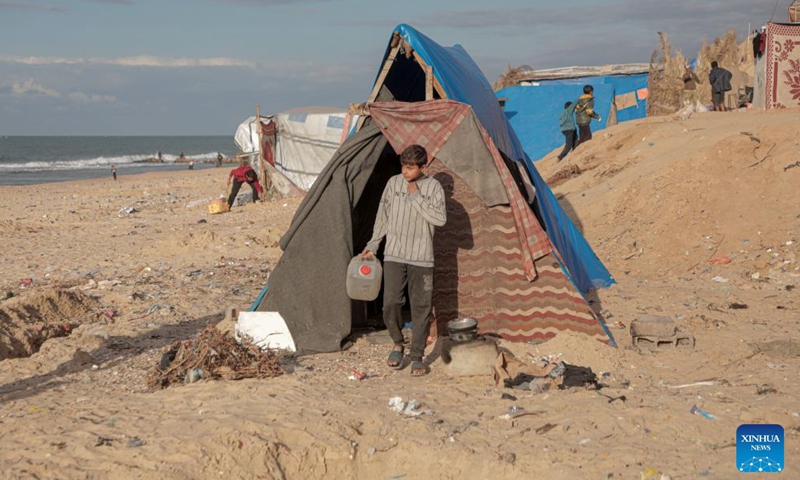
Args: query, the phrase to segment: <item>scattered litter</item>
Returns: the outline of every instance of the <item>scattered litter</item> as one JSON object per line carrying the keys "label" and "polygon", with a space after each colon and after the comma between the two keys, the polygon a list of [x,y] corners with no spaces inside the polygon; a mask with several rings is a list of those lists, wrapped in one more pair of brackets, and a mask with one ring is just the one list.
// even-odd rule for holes
{"label": "scattered litter", "polygon": [[706,412],[694,405],[690,410],[690,413],[694,415],[698,415],[698,414],[709,420],[716,420],[717,418],[716,416],[707,412]]}
{"label": "scattered litter", "polygon": [[131,448],[134,448],[142,446],[146,443],[137,437],[132,437],[128,439],[127,446]]}
{"label": "scattered litter", "polygon": [[393,475],[388,478],[392,479],[397,479],[402,478],[406,476],[406,474],[396,474],[398,475]]}
{"label": "scattered litter", "polygon": [[726,255],[721,255],[716,257],[709,260],[707,264],[716,265],[730,264],[733,261]]}
{"label": "scattered litter", "polygon": [[533,416],[540,415],[546,412],[542,411],[521,411],[523,412],[512,413],[508,413],[498,416],[499,419],[505,420],[509,420],[518,418],[524,416]]}
{"label": "scattered litter", "polygon": [[758,280],[760,277],[760,273],[758,272],[751,274],[751,278],[755,280]]}
{"label": "scattered litter", "polygon": [[800,167],[800,161],[797,161],[797,162],[784,166],[784,171],[786,171],[792,168],[796,167]]}
{"label": "scattered litter", "polygon": [[509,413],[515,413],[522,412],[524,409],[515,405],[516,406],[513,406],[509,407]]}
{"label": "scattered litter", "polygon": [[591,439],[587,437],[585,437],[578,441],[578,445],[585,445],[591,442]]}
{"label": "scattered litter", "polygon": [[679,389],[692,387],[699,386],[714,386],[716,382],[712,381],[699,381],[701,382],[696,382],[692,383],[673,386],[667,386],[667,388],[675,389]]}
{"label": "scattered litter", "polygon": [[188,273],[187,276],[197,276],[202,275],[203,271],[201,270],[195,270]]}
{"label": "scattered litter", "polygon": [[776,394],[780,392],[775,388],[770,385],[767,384],[760,387],[757,387],[757,394],[760,395]]}
{"label": "scattered litter", "polygon": [[646,469],[645,470],[641,472],[641,480],[658,479],[660,478],[661,474],[660,472],[656,470],[651,467],[646,467]]}
{"label": "scattered litter", "polygon": [[771,369],[776,369],[783,368],[787,367],[787,364],[783,363],[779,364],[774,364],[770,363],[766,365]]}
{"label": "scattered litter", "polygon": [[96,443],[95,442],[95,447],[104,446],[111,446],[114,439],[106,437],[98,437]]}
{"label": "scattered litter", "polygon": [[418,410],[421,405],[418,401],[413,399],[408,401],[407,403],[402,400],[402,397],[393,397],[389,399],[389,407],[392,411],[401,415],[416,417],[424,414],[428,415],[432,415],[431,410]]}
{"label": "scattered litter", "polygon": [[353,369],[353,373],[348,377],[349,380],[354,381],[359,381],[363,380],[367,378],[367,374],[362,372],[357,369]]}
{"label": "scattered litter", "polygon": [[124,214],[130,214],[139,212],[140,211],[133,207],[124,207],[119,210],[118,215],[120,217]]}
{"label": "scattered litter", "polygon": [[621,329],[625,329],[626,327],[626,326],[623,322],[619,321],[615,321],[614,324],[617,328]]}
{"label": "scattered litter", "polygon": [[204,370],[197,368],[187,370],[184,381],[185,384],[194,383],[200,380],[204,377]]}
{"label": "scattered litter", "polygon": [[748,305],[747,304],[739,303],[733,302],[735,303],[731,303],[729,306],[730,309],[748,309]]}
{"label": "scattered litter", "polygon": [[545,434],[557,426],[557,424],[548,423],[544,425],[535,429],[535,433],[540,435]]}
{"label": "scattered litter", "polygon": [[725,278],[720,276],[716,276],[712,278],[712,281],[722,283],[727,283],[728,281],[729,280]]}
{"label": "scattered litter", "polygon": [[608,399],[608,403],[612,403],[615,401],[619,400],[623,403],[627,402],[627,397],[624,395],[622,395],[615,397],[605,394],[599,391],[595,391],[598,396],[606,397],[604,398]]}
{"label": "scattered litter", "polygon": [[517,401],[517,397],[513,395],[507,393],[503,393],[501,397],[502,400],[506,400]]}

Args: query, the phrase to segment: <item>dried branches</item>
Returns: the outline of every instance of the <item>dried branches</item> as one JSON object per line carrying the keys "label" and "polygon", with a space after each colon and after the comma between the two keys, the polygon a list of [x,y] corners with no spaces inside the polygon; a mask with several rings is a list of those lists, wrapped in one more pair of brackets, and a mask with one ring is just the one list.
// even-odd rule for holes
{"label": "dried branches", "polygon": [[149,387],[154,390],[165,388],[171,385],[182,383],[187,376],[187,372],[202,370],[204,378],[220,378],[234,380],[245,378],[271,378],[284,373],[275,351],[263,351],[257,346],[248,342],[239,343],[228,334],[221,331],[212,324],[204,330],[197,338],[174,342],[168,347],[161,364],[152,371],[148,383]]}

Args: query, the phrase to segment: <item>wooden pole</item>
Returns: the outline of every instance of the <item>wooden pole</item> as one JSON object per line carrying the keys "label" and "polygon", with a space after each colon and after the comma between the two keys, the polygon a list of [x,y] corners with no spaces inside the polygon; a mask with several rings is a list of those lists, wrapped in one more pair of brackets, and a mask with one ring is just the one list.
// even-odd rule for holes
{"label": "wooden pole", "polygon": [[257,105],[256,110],[256,114],[257,132],[259,144],[258,164],[259,170],[259,181],[262,187],[264,196],[271,187],[269,179],[267,176],[264,151],[265,145],[262,134],[262,130],[260,110],[260,105]]}

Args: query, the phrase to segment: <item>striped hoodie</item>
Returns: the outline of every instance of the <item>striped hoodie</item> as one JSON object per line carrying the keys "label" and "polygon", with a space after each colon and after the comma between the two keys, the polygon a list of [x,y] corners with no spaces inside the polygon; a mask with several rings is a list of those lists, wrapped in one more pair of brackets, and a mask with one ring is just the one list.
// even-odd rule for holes
{"label": "striped hoodie", "polygon": [[382,240],[386,237],[386,246],[384,252],[384,260],[424,267],[434,267],[433,239],[435,226],[443,226],[446,222],[446,212],[444,191],[438,181],[424,175],[416,181],[418,190],[412,194],[407,193],[409,183],[408,183],[401,174],[391,177],[383,191],[373,231],[373,236],[365,248],[376,253]]}

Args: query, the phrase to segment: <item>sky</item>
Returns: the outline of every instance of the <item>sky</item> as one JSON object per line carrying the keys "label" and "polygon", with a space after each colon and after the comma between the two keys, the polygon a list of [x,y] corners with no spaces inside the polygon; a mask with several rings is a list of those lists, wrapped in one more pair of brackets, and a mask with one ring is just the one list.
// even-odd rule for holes
{"label": "sky", "polygon": [[692,58],[702,44],[733,28],[741,38],[775,14],[775,21],[785,21],[789,0],[768,0],[577,0],[555,2],[548,0],[404,0],[400,2],[371,0],[0,0],[0,135],[232,135],[237,125],[259,108],[265,114],[316,104],[345,108],[348,103],[366,101],[394,26],[405,22],[444,46],[462,44],[492,83],[507,66],[529,65],[535,68],[647,62],[658,43],[658,31],[666,32],[674,45]]}

